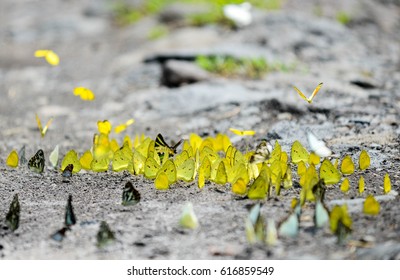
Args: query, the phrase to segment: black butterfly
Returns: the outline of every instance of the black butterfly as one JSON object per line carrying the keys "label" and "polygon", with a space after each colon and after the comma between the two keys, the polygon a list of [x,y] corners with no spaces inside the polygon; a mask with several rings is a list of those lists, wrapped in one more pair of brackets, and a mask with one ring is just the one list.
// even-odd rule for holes
{"label": "black butterfly", "polygon": [[100,225],[100,228],[97,234],[97,245],[98,247],[102,247],[110,243],[115,240],[115,238],[114,234],[111,230],[108,225],[105,221],[102,221]]}
{"label": "black butterfly", "polygon": [[65,217],[65,225],[66,227],[70,227],[72,225],[76,224],[76,218],[73,210],[72,201],[72,195],[69,195],[67,204],[66,208]]}
{"label": "black butterfly", "polygon": [[10,205],[9,211],[6,216],[6,221],[9,228],[13,231],[14,231],[19,228],[20,210],[20,206],[18,198],[18,194],[15,194],[12,201]]}
{"label": "black butterfly", "polygon": [[42,173],[45,165],[45,160],[44,153],[42,149],[39,149],[35,155],[29,160],[28,165],[29,169],[37,173]]}
{"label": "black butterfly", "polygon": [[130,181],[128,181],[125,185],[122,196],[122,205],[125,206],[130,206],[139,203],[141,197],[139,192],[135,189]]}
{"label": "black butterfly", "polygon": [[74,166],[73,164],[68,164],[63,171],[62,174],[63,177],[72,177],[72,173]]}
{"label": "black butterfly", "polygon": [[183,142],[182,138],[179,142],[172,146],[169,146],[165,141],[162,135],[160,134],[158,134],[155,141],[155,149],[159,154],[164,154],[164,153],[160,148],[162,147],[167,148],[170,157],[176,154],[176,150],[178,146]]}

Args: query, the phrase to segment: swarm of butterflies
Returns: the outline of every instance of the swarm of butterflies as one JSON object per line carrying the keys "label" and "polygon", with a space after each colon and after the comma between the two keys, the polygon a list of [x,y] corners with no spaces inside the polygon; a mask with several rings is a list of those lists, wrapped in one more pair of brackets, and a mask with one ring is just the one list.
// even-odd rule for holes
{"label": "swarm of butterflies", "polygon": [[[259,142],[255,150],[243,153],[234,146],[227,135],[219,133],[214,137],[203,138],[194,133],[190,134],[189,139],[181,140],[174,144],[168,144],[160,133],[154,139],[139,134],[132,140],[127,134],[120,145],[115,138],[110,138],[113,125],[107,120],[97,122],[98,132],[94,134],[92,147],[79,156],[75,150],[68,151],[59,165],[59,149],[58,144],[48,157],[52,167],[61,171],[63,177],[69,178],[83,169],[90,172],[105,172],[111,170],[115,172],[127,171],[135,176],[141,176],[154,181],[154,187],[158,190],[166,190],[178,182],[189,182],[196,181],[200,190],[209,182],[221,185],[228,185],[234,195],[255,200],[267,199],[273,195],[280,196],[282,189],[286,190],[293,187],[293,175],[298,176],[301,189],[299,198],[292,201],[292,212],[276,228],[274,220],[268,220],[266,227],[260,213],[261,206],[258,202],[251,210],[245,223],[246,235],[249,242],[265,241],[269,245],[275,244],[278,236],[296,237],[299,231],[301,211],[306,202],[315,204],[314,224],[317,229],[329,224],[340,244],[352,229],[352,221],[345,205],[333,207],[330,212],[324,203],[324,195],[330,185],[340,184],[341,191],[345,193],[350,189],[349,175],[355,173],[357,169],[361,172],[370,166],[370,157],[364,149],[360,154],[357,168],[350,155],[346,155],[339,166],[339,158],[333,154],[324,141],[317,138],[311,131],[307,132],[308,143],[312,151],[311,154],[298,140],[291,145],[290,160],[287,152],[283,151],[278,141],[273,144],[264,139]],[[6,165],[15,168],[20,164],[28,164],[29,169],[37,173],[44,173],[45,155],[41,148],[28,162],[25,157],[25,146],[18,153],[14,149],[6,159]],[[6,218],[9,227],[13,230],[18,229],[20,208],[17,195],[15,195]],[[129,181],[123,189],[122,205],[129,206],[137,204],[140,200],[139,193]],[[71,204],[72,197],[68,201],[64,227],[51,236],[54,240],[60,240],[75,222]],[[190,203],[184,207],[180,223],[184,227],[195,229],[199,224]],[[378,215],[380,211],[379,202],[370,194],[364,201],[363,212],[369,215]],[[115,237],[104,221],[98,236],[98,243],[102,244]],[[94,94],[86,88],[80,87],[75,89],[74,94],[79,96],[84,100],[94,100]],[[42,51],[37,57],[44,57],[52,65],[59,64],[54,53]],[[308,99],[298,88],[294,87],[300,96],[310,104],[322,86],[321,82]],[[114,132],[119,134],[135,122],[132,118],[115,127]],[[254,136],[256,131],[231,128],[232,133],[242,136]],[[37,114],[36,119],[41,136],[45,136],[52,119],[43,127]],[[391,191],[391,183],[388,173],[383,179],[385,195]],[[359,195],[365,191],[365,179],[360,173],[358,185]]]}

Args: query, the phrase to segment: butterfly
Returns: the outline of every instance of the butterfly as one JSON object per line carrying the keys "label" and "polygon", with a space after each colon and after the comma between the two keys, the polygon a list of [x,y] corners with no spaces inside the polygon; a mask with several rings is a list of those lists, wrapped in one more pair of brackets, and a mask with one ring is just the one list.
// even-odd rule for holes
{"label": "butterfly", "polygon": [[171,158],[164,163],[158,171],[158,173],[163,172],[167,175],[169,185],[176,182],[177,178],[177,172],[176,167]]}
{"label": "butterfly", "polygon": [[176,168],[176,173],[177,171],[176,177],[177,175],[177,180],[182,180],[188,182],[192,181],[195,176],[195,160],[192,158],[188,158]]}
{"label": "butterfly", "polygon": [[314,153],[320,157],[327,157],[331,155],[332,155],[332,151],[327,147],[325,142],[324,141],[319,139],[310,131],[307,132],[307,137],[309,145],[311,149]]}
{"label": "butterfly", "polygon": [[363,150],[362,150],[359,157],[359,168],[360,170],[364,170],[368,168],[370,165],[370,157],[367,151]]}
{"label": "butterfly", "polygon": [[192,203],[188,202],[188,203],[184,205],[181,216],[179,222],[179,223],[182,227],[190,229],[194,229],[198,227],[199,225],[198,219],[197,218],[194,212]]}
{"label": "butterfly", "polygon": [[172,146],[169,146],[165,141],[162,135],[160,134],[158,134],[155,141],[155,149],[159,151],[161,152],[159,153],[163,153],[160,148],[162,147],[167,149],[169,156],[172,156],[176,154],[176,150],[179,145],[183,142],[182,138],[179,142]]}
{"label": "butterfly", "polygon": [[139,192],[134,188],[132,183],[129,180],[125,185],[122,195],[122,205],[125,206],[131,206],[136,204],[140,202],[141,197]]}
{"label": "butterfly", "polygon": [[326,188],[325,184],[323,179],[320,179],[312,188],[312,192],[316,200],[318,200],[322,202],[324,201]]}
{"label": "butterfly", "polygon": [[156,189],[161,190],[165,190],[169,188],[169,180],[167,174],[163,171],[159,172],[157,172],[156,177],[154,183]]}
{"label": "butterfly", "polygon": [[359,194],[362,194],[365,190],[365,181],[363,176],[361,175],[359,179],[358,186]]}
{"label": "butterfly", "polygon": [[25,144],[19,151],[19,162],[22,164],[26,164],[28,162],[25,156]]}
{"label": "butterfly", "polygon": [[12,150],[8,156],[6,160],[6,164],[11,167],[14,168],[16,168],[18,166],[19,160],[18,153],[14,150]]}
{"label": "butterfly", "polygon": [[299,226],[300,222],[299,219],[301,208],[300,204],[298,204],[291,214],[280,223],[278,227],[278,232],[279,236],[282,236],[294,238],[297,237],[299,230]]}
{"label": "butterfly", "polygon": [[261,207],[260,203],[258,203],[251,207],[248,217],[246,218],[245,225],[246,237],[249,243],[253,244],[257,242],[263,242],[265,238],[265,229],[264,220],[260,212]]}
{"label": "butterfly", "polygon": [[20,206],[18,198],[18,194],[15,194],[9,208],[9,210],[6,216],[6,222],[8,227],[13,231],[14,231],[19,228],[20,212]]}
{"label": "butterfly", "polygon": [[273,150],[272,146],[267,140],[263,139],[262,139],[260,143],[257,146],[255,152],[250,158],[250,163],[261,163],[267,161],[270,157]]}
{"label": "butterfly", "polygon": [[97,241],[97,245],[100,249],[101,248],[111,243],[115,240],[115,234],[111,230],[107,223],[104,221],[102,221],[100,225],[100,227],[96,237]]}
{"label": "butterfly", "polygon": [[368,195],[364,202],[363,207],[363,212],[368,215],[378,215],[380,211],[380,206],[379,202],[375,199],[373,195]]}
{"label": "butterfly", "polygon": [[341,178],[341,174],[334,166],[331,162],[330,160],[326,159],[321,163],[320,170],[320,178],[324,180],[324,182],[326,185],[330,185],[335,184],[339,182]]}
{"label": "butterfly", "polygon": [[277,244],[278,240],[278,234],[274,219],[268,219],[267,221],[266,234],[265,243],[269,246],[273,246]]}
{"label": "butterfly", "polygon": [[239,195],[244,195],[246,193],[247,187],[246,181],[242,178],[240,176],[232,185],[232,192]]}
{"label": "butterfly", "polygon": [[268,193],[269,187],[269,181],[267,181],[265,177],[261,175],[259,175],[253,182],[250,186],[247,195],[249,199],[263,199],[265,198],[267,193]]}
{"label": "butterfly", "polygon": [[157,162],[153,157],[148,157],[145,162],[144,167],[144,174],[146,178],[150,179],[154,179],[157,175],[158,170],[160,169],[160,165]]}
{"label": "butterfly", "polygon": [[345,178],[341,184],[340,188],[342,192],[346,193],[347,192],[348,192],[350,185],[349,179],[347,178]]}
{"label": "butterfly", "polygon": [[44,153],[42,149],[39,149],[35,155],[29,160],[28,165],[29,169],[37,173],[42,173],[44,169],[45,164],[45,160]]}
{"label": "butterfly", "polygon": [[341,165],[340,170],[342,174],[344,174],[348,175],[353,174],[355,170],[355,166],[350,155],[346,155],[343,159]]}
{"label": "butterfly", "polygon": [[49,156],[49,160],[53,167],[54,168],[56,168],[58,164],[59,156],[59,145],[56,145],[54,149],[50,154]]}
{"label": "butterfly", "polygon": [[125,124],[121,124],[117,126],[116,126],[114,130],[117,134],[122,132],[127,129],[127,127],[133,124],[134,123],[134,119],[129,119],[129,120],[124,123]]}
{"label": "butterfly", "polygon": [[145,165],[146,159],[142,154],[135,149],[133,152],[133,163],[134,171],[136,175],[141,174],[143,174],[145,169]]}
{"label": "butterfly", "polygon": [[74,165],[72,164],[68,164],[64,169],[62,173],[62,176],[68,178],[68,177],[72,177],[72,173],[74,168]]}
{"label": "butterfly", "polygon": [[69,229],[68,227],[64,227],[62,228],[54,233],[54,234],[51,235],[50,238],[58,242],[61,242],[64,238],[66,234],[66,233]]}
{"label": "butterfly", "polygon": [[313,99],[316,95],[322,86],[324,84],[322,83],[323,82],[319,83],[317,87],[315,89],[310,97],[308,98],[296,87],[294,85],[294,88],[300,96],[303,99],[309,103],[312,103]]}
{"label": "butterfly", "polygon": [[386,173],[384,177],[384,194],[386,194],[390,192],[391,190],[391,181],[389,175]]}
{"label": "butterfly", "polygon": [[41,121],[40,120],[37,114],[36,115],[36,121],[40,132],[42,137],[44,137],[49,127],[53,120],[53,118],[50,118],[50,119],[45,126],[46,127],[42,127]]}
{"label": "butterfly", "polygon": [[81,165],[82,168],[86,170],[91,170],[91,162],[93,161],[93,157],[91,152],[92,151],[88,150],[83,153],[84,154],[80,157],[79,161]]}
{"label": "butterfly", "polygon": [[321,228],[326,225],[329,221],[329,211],[321,200],[317,199],[315,203],[314,220],[314,224],[316,228]]}
{"label": "butterfly", "polygon": [[216,170],[215,177],[213,181],[217,184],[223,185],[227,183],[227,177],[225,161],[221,160],[218,165],[218,166]]}
{"label": "butterfly", "polygon": [[90,89],[83,87],[76,87],[73,91],[74,95],[76,96],[80,96],[81,99],[87,101],[91,101],[95,99],[95,95],[94,94]]}
{"label": "butterfly", "polygon": [[76,224],[76,217],[73,210],[72,201],[72,195],[69,195],[68,198],[65,215],[65,221],[64,223],[66,227],[69,227],[75,224]]}
{"label": "butterfly", "polygon": [[348,213],[347,206],[348,205],[344,204],[340,206],[337,206],[339,205],[334,206],[330,214],[329,223],[330,221],[330,228],[333,233],[337,236],[338,244],[342,244],[346,237],[352,230],[352,222],[351,218]]}
{"label": "butterfly", "polygon": [[98,130],[100,134],[104,134],[108,135],[111,131],[112,126],[110,122],[107,120],[103,120],[105,121],[99,121],[97,122]]}
{"label": "butterfly", "polygon": [[296,164],[303,160],[304,163],[308,163],[309,161],[309,154],[308,152],[300,142],[296,140],[297,141],[293,142],[291,149],[291,161]]}
{"label": "butterfly", "polygon": [[108,157],[102,157],[104,158],[94,159],[92,160],[90,166],[91,166],[91,170],[95,172],[103,172],[107,171],[109,167],[109,163],[110,161]]}
{"label": "butterfly", "polygon": [[44,57],[47,62],[51,65],[53,66],[57,66],[58,65],[60,60],[59,57],[54,51],[50,50],[36,50],[34,54],[34,56],[40,58],[40,57]]}
{"label": "butterfly", "polygon": [[204,187],[206,181],[210,179],[211,175],[211,163],[208,157],[209,156],[205,156],[202,161],[199,168],[198,182],[198,186],[200,189]]}
{"label": "butterfly", "polygon": [[229,128],[230,131],[237,135],[244,136],[251,136],[255,135],[255,131],[251,130],[240,130],[232,128]]}
{"label": "butterfly", "polygon": [[73,168],[72,172],[74,173],[78,173],[81,169],[82,168],[77,154],[75,150],[69,150],[62,160],[61,169],[62,170],[64,171],[66,167],[70,164],[74,165],[73,166]]}
{"label": "butterfly", "polygon": [[132,174],[133,172],[133,153],[131,149],[129,147],[127,142],[125,142],[123,146],[114,153],[114,156],[112,162],[112,170],[118,172],[124,170],[129,170]]}

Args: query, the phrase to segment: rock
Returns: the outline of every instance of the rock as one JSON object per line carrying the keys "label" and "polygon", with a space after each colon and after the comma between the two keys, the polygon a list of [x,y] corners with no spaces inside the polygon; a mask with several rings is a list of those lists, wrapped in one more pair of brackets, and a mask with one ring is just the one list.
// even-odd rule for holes
{"label": "rock", "polygon": [[173,60],[168,60],[162,67],[162,73],[161,84],[170,87],[178,87],[184,84],[188,84],[195,83],[201,81],[207,80],[209,77],[209,73],[196,65],[196,64],[189,62],[185,61]]}

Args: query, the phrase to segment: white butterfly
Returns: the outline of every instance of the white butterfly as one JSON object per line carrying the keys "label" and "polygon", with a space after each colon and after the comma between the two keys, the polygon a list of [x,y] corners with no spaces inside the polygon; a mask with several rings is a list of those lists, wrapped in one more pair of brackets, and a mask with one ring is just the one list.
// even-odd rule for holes
{"label": "white butterfly", "polygon": [[327,147],[325,142],[324,141],[317,138],[311,131],[307,131],[307,137],[309,145],[312,151],[316,154],[321,157],[327,157],[332,155],[332,151]]}

